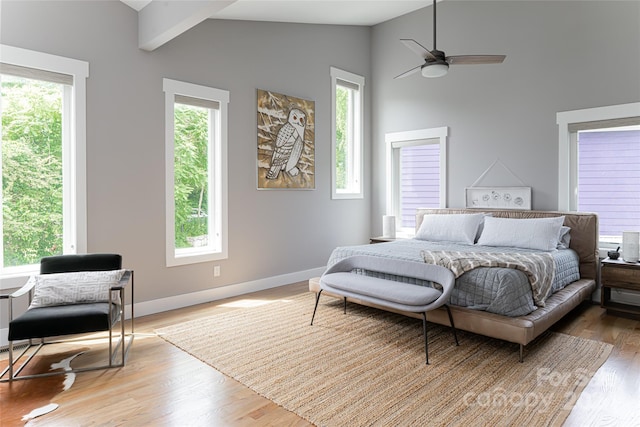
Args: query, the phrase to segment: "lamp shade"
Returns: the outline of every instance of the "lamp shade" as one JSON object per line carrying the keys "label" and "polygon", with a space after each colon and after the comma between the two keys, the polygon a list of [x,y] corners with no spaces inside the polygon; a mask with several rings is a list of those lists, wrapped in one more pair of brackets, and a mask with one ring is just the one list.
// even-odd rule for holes
{"label": "lamp shade", "polygon": [[426,64],[422,67],[421,72],[422,76],[431,78],[440,77],[446,75],[448,71],[449,65],[444,61],[438,61],[432,63]]}
{"label": "lamp shade", "polygon": [[634,263],[639,261],[640,249],[640,232],[631,231],[627,231],[622,233],[622,256],[624,261]]}
{"label": "lamp shade", "polygon": [[382,223],[383,227],[383,237],[390,238],[396,238],[396,230],[395,226],[396,224],[396,220],[395,216],[391,215],[384,215]]}

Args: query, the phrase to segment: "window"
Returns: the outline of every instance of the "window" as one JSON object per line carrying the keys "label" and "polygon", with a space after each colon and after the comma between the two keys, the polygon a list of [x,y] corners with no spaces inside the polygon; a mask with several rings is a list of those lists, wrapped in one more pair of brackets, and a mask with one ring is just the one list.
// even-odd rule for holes
{"label": "window", "polygon": [[167,79],[163,79],[165,97],[166,155],[166,266],[173,266],[227,258],[227,106],[229,99],[228,91]]}
{"label": "window", "polygon": [[0,165],[3,180],[1,225],[2,235],[0,266],[3,288],[16,286],[15,280],[3,280],[12,277],[16,279],[38,271],[40,258],[46,256],[86,252],[86,176],[85,153],[86,149],[85,82],[88,75],[88,63],[80,61],[0,44],[1,124],[2,143],[0,147],[2,158]]}
{"label": "window", "polygon": [[617,246],[621,244],[622,231],[640,230],[640,103],[636,103],[558,113],[557,118],[560,134],[560,165],[559,210],[597,212],[599,219],[600,245],[603,249]]}
{"label": "window", "polygon": [[363,197],[363,96],[364,78],[354,74],[331,67],[332,101],[332,199],[354,199]]}
{"label": "window", "polygon": [[396,216],[396,229],[400,234],[411,235],[415,234],[415,217],[417,208],[437,208],[446,206],[446,140],[448,133],[448,127],[436,128],[386,134],[388,183],[387,184],[387,214]]}

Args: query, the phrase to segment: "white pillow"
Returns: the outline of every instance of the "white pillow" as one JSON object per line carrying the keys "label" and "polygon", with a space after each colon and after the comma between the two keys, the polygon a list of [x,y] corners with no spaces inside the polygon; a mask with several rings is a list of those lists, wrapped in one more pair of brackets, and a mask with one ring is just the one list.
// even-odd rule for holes
{"label": "white pillow", "polygon": [[[34,295],[30,305],[29,309],[42,307],[84,303],[109,302],[109,289],[117,284],[126,270],[109,270],[107,271],[90,271],[63,273],[46,274],[31,276],[29,281],[35,281]],[[115,298],[111,298],[113,302],[118,302]]]}
{"label": "white pillow", "polygon": [[559,249],[568,249],[570,246],[570,238],[571,238],[570,234],[571,228],[566,226],[562,226],[560,229],[557,247]]}
{"label": "white pillow", "polygon": [[486,217],[484,223],[484,229],[477,243],[478,245],[491,246],[498,246],[522,248],[549,251],[556,249],[559,237],[560,229],[564,221],[564,216],[548,218],[539,218],[521,219]]}
{"label": "white pillow", "polygon": [[[477,242],[483,230],[484,226],[484,217],[483,219],[480,223],[475,237],[474,243]],[[492,216],[494,215],[491,213],[483,213],[483,217]]]}
{"label": "white pillow", "polygon": [[425,215],[417,233],[415,237],[416,239],[432,241],[448,241],[473,245],[474,243],[478,229],[485,216],[481,213],[477,214],[440,214]]}

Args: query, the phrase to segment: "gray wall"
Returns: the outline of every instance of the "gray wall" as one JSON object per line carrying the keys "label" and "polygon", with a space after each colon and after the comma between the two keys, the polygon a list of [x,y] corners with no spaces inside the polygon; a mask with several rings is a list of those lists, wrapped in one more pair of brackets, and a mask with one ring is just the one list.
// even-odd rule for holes
{"label": "gray wall", "polygon": [[[151,53],[138,49],[136,12],[118,1],[78,1],[46,2],[2,1],[0,41],[5,44],[88,61],[91,69],[87,89],[88,246],[89,252],[110,251],[122,253],[127,267],[135,269],[137,301],[141,302],[318,268],[325,265],[331,250],[338,245],[367,243],[369,235],[370,186],[365,186],[366,199],[333,201],[330,197],[330,65],[365,76],[366,122],[369,123],[370,28],[208,20]],[[225,261],[165,268],[164,110],[163,77],[230,90],[229,119],[229,259]],[[256,186],[256,88],[269,90],[316,101],[316,189],[312,191],[257,191]],[[213,264],[221,265],[221,277],[213,278]],[[364,140],[371,140],[367,128]]]}
{"label": "gray wall", "polygon": [[[533,209],[556,209],[558,193],[558,137],[556,112],[640,101],[640,2],[586,1],[495,1],[444,1],[437,6],[438,26],[437,47],[450,55],[473,54],[506,54],[507,58],[502,65],[452,66],[447,77],[427,80],[418,74],[395,81],[393,77],[421,63],[420,59],[400,43],[399,38],[413,38],[432,49],[432,8],[428,7],[374,27],[372,33],[372,50],[373,98],[372,103],[373,171],[384,171],[384,133],[444,126],[449,126],[448,153],[448,207],[464,207],[464,188],[470,185],[498,158],[533,190]],[[385,176],[381,173],[373,173],[372,229],[380,231],[381,217],[385,212]],[[480,185],[521,185],[503,168],[497,165]]]}

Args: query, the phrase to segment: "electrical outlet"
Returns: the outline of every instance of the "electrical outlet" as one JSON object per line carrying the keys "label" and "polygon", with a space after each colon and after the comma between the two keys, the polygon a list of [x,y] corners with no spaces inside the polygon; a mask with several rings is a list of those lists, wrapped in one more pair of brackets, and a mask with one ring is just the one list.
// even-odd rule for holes
{"label": "electrical outlet", "polygon": [[220,266],[218,265],[217,264],[214,268],[213,273],[214,271],[214,277],[219,277],[221,274]]}

